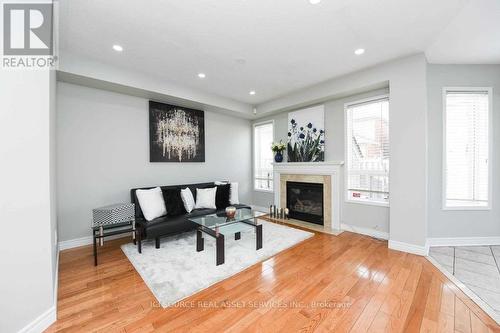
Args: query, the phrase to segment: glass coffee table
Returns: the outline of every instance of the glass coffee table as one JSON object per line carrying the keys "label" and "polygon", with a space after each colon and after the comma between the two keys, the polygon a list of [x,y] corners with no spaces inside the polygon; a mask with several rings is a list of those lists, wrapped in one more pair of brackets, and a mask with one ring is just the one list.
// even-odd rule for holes
{"label": "glass coffee table", "polygon": [[236,210],[235,217],[231,219],[227,218],[225,214],[214,214],[197,217],[189,218],[189,220],[197,224],[197,239],[196,250],[199,252],[204,250],[204,242],[203,233],[207,234],[216,239],[216,265],[220,265],[224,263],[224,241],[225,237],[234,234],[235,240],[241,239],[241,232],[251,229],[254,229],[256,236],[256,250],[262,249],[262,225],[258,223],[258,217],[259,217],[267,214],[255,211],[245,208]]}

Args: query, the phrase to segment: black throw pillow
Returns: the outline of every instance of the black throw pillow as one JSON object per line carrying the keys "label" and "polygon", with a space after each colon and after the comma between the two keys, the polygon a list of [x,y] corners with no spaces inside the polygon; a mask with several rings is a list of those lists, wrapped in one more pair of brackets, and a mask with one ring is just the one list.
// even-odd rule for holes
{"label": "black throw pillow", "polygon": [[175,216],[182,215],[187,213],[184,206],[181,196],[181,189],[172,188],[174,189],[163,189],[162,191],[168,216]]}
{"label": "black throw pillow", "polygon": [[216,205],[217,209],[224,209],[230,205],[229,198],[230,200],[230,184],[227,184],[223,185],[217,185],[216,196]]}

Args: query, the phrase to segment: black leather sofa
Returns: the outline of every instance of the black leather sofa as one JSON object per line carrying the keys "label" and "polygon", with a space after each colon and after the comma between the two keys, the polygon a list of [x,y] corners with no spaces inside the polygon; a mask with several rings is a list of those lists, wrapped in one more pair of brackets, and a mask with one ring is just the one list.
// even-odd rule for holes
{"label": "black leather sofa", "polygon": [[[136,195],[136,190],[141,189],[150,189],[155,187],[135,188],[131,190],[131,202],[135,204],[135,211],[137,243],[139,254],[142,250],[142,240],[147,239],[155,239],[156,248],[160,248],[160,238],[177,234],[197,229],[197,225],[189,220],[189,217],[195,217],[217,213],[224,214],[226,206],[229,206],[229,185],[218,185],[217,196],[216,201],[217,209],[194,209],[191,213],[187,213],[184,207],[180,194],[180,190],[189,187],[196,201],[196,188],[204,188],[217,187],[213,182],[205,183],[181,185],[164,186],[160,186],[164,197],[167,210],[167,215],[148,221],[144,217]],[[242,204],[234,205],[237,209],[246,208],[251,208],[250,206]],[[227,198],[225,197],[227,192]]]}

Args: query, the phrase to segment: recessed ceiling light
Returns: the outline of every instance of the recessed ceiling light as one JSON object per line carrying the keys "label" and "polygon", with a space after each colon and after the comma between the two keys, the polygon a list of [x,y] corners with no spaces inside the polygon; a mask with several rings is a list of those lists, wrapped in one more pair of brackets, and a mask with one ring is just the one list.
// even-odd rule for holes
{"label": "recessed ceiling light", "polygon": [[365,49],[361,48],[357,49],[353,52],[357,55],[361,55],[365,53]]}
{"label": "recessed ceiling light", "polygon": [[256,93],[256,92],[252,90],[252,91],[249,92],[250,95],[255,95]]}
{"label": "recessed ceiling light", "polygon": [[113,49],[118,52],[122,52],[123,51],[123,47],[119,45],[115,44],[114,46],[113,44]]}
{"label": "recessed ceiling light", "polygon": [[198,77],[203,79],[204,78],[207,76],[203,73],[198,73]]}
{"label": "recessed ceiling light", "polygon": [[318,4],[322,1],[320,0],[309,0],[310,4],[314,4],[312,5]]}

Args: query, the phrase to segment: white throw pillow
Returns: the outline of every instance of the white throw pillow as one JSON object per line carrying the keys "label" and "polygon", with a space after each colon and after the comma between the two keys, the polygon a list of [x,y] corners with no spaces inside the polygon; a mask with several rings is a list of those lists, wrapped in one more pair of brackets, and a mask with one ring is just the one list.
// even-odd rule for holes
{"label": "white throw pillow", "polygon": [[184,188],[186,189],[181,189],[181,198],[182,200],[186,211],[189,213],[194,209],[195,205],[195,201],[192,193],[190,189],[188,188]]}
{"label": "white throw pillow", "polygon": [[200,189],[197,188],[196,203],[195,207],[196,209],[205,208],[216,209],[216,202],[215,204],[216,196],[216,192],[217,188],[215,186],[214,188]]}
{"label": "white throw pillow", "polygon": [[230,182],[224,181],[216,181],[215,180],[214,185],[218,186],[219,185],[225,185],[229,183]]}
{"label": "white throw pillow", "polygon": [[136,195],[139,202],[140,207],[146,220],[149,221],[167,214],[166,207],[160,186],[152,189],[146,190],[137,190]]}
{"label": "white throw pillow", "polygon": [[238,183],[236,182],[231,182],[230,185],[230,204],[233,205],[241,203],[239,201],[238,187]]}

